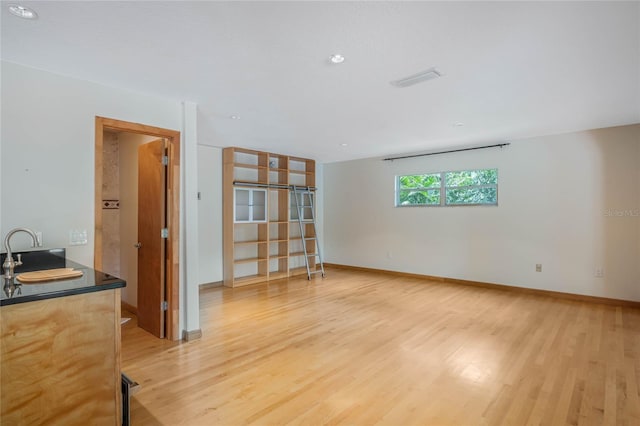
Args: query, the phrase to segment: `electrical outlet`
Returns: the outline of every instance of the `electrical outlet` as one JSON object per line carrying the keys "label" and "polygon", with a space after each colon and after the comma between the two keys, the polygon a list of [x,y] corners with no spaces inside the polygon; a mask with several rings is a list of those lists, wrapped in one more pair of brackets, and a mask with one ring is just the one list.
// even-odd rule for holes
{"label": "electrical outlet", "polygon": [[387,254],[387,258],[390,259],[394,256],[393,255],[391,251],[388,251]]}
{"label": "electrical outlet", "polygon": [[542,272],[542,264],[536,264],[535,270],[537,271],[535,272]]}
{"label": "electrical outlet", "polygon": [[595,269],[595,277],[599,278],[603,278],[604,276],[604,269],[600,267],[599,267]]}

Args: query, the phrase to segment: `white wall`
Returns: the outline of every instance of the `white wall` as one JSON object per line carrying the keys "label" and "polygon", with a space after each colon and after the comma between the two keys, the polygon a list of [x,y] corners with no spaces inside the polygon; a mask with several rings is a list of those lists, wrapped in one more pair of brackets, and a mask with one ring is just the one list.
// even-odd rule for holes
{"label": "white wall", "polygon": [[325,209],[324,170],[324,165],[322,164],[316,163],[316,186],[317,188],[315,201],[316,207],[316,228],[318,236],[317,239],[320,250],[323,256],[323,261],[326,262],[325,243],[324,239],[325,231]]}
{"label": "white wall", "polygon": [[[589,295],[640,301],[640,125],[636,125],[514,141],[509,147],[385,162],[380,159],[368,159],[324,165],[324,243],[327,262]],[[394,207],[394,175],[494,167],[499,168],[499,207]],[[604,267],[605,278],[595,278],[596,267]],[[535,263],[543,263],[543,273],[535,272]],[[613,214],[629,214],[625,216],[606,216],[610,209]]]}
{"label": "white wall", "polygon": [[[44,246],[49,247],[66,247],[69,258],[83,264],[93,265],[94,223],[94,166],[95,116],[100,116],[165,128],[182,130],[185,116],[181,102],[147,95],[66,77],[2,61],[1,92],[1,184],[0,231],[2,235],[14,227],[26,226],[43,232]],[[89,240],[87,246],[69,246],[69,231],[73,229],[87,229]],[[197,174],[197,165],[187,168],[183,166],[183,179],[196,179],[192,176]],[[29,247],[27,239],[16,236],[14,247],[17,251]],[[197,301],[191,300],[186,308],[197,318],[199,309]],[[181,293],[186,285],[186,275],[181,266]],[[183,142],[182,158],[192,145],[195,152],[195,145]],[[183,308],[180,323],[181,328],[185,325],[185,313]]]}
{"label": "white wall", "polygon": [[[2,61],[2,128],[1,132],[2,150],[1,169],[2,177],[2,222],[0,230],[3,235],[13,227],[24,226],[42,231],[45,247],[66,247],[69,258],[83,264],[93,265],[94,207],[94,172],[95,116],[102,116],[167,128],[181,129],[181,107],[179,102],[153,97],[61,76]],[[90,240],[86,246],[69,246],[69,232],[73,229],[87,229]]]}
{"label": "white wall", "polygon": [[223,272],[222,219],[222,149],[201,145],[198,148],[198,190],[201,194],[201,198],[198,203],[199,243],[199,284],[223,281]]}
{"label": "white wall", "polygon": [[200,329],[199,292],[198,276],[199,272],[199,253],[198,205],[197,194],[198,190],[197,123],[198,112],[196,103],[190,102],[183,102],[182,107],[183,120],[182,133],[182,158],[181,171],[182,175],[181,208],[181,229],[180,262],[181,276],[186,284],[180,288],[180,299],[184,307],[181,311],[185,331],[195,331]]}

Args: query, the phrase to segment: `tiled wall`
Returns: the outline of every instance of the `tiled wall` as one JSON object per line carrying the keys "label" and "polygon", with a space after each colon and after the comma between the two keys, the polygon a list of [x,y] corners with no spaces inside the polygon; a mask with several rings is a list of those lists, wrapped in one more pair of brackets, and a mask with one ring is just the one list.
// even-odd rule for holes
{"label": "tiled wall", "polygon": [[105,272],[120,277],[120,221],[119,198],[120,194],[119,157],[119,151],[118,134],[105,132],[103,140],[103,213],[103,240],[102,244],[103,256],[103,268]]}

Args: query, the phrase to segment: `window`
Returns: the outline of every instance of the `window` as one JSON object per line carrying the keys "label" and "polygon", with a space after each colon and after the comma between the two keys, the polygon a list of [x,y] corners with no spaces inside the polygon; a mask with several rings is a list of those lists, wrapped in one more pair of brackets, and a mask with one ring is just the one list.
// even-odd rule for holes
{"label": "window", "polygon": [[441,193],[441,174],[426,174],[424,175],[411,175],[398,177],[398,191],[397,206],[416,205],[440,205]]}
{"label": "window", "polygon": [[397,176],[396,187],[396,206],[449,206],[472,205],[497,205],[498,189],[498,169],[482,169],[480,170],[471,170],[414,175]]}

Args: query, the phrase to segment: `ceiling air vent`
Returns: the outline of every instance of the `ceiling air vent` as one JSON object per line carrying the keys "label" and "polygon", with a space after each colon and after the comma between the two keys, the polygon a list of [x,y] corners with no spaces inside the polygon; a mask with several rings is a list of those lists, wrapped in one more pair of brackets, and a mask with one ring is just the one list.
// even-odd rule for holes
{"label": "ceiling air vent", "polygon": [[444,75],[434,67],[429,69],[407,77],[399,80],[391,81],[391,85],[398,87],[406,87],[410,86],[426,81],[438,78]]}

